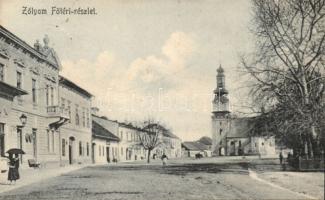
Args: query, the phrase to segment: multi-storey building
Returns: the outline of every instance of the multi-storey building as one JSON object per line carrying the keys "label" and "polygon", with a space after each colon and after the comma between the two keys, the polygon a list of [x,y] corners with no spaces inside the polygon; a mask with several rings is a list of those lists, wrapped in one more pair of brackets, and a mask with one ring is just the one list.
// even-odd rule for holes
{"label": "multi-storey building", "polygon": [[[68,107],[61,107],[60,95],[69,95],[65,97],[71,99],[71,103],[75,103],[75,99],[86,98],[80,105],[80,113],[90,108],[90,96],[86,97],[79,89],[65,93],[64,90],[70,90],[64,78],[60,80],[59,73],[61,66],[60,61],[54,49],[50,47],[49,38],[45,35],[43,46],[38,40],[32,47],[0,25],[0,150],[1,156],[6,156],[5,152],[11,148],[21,148],[26,152],[21,158],[22,167],[28,166],[27,161],[31,159],[44,164],[58,164],[62,161],[66,160],[65,155],[71,155],[75,162],[80,162],[76,153],[67,154],[65,151],[68,146],[70,136],[74,137],[74,141],[78,142],[80,136],[82,141],[85,145],[90,142],[91,131],[89,127],[81,130],[90,136],[84,137],[77,133],[80,128],[74,128],[74,134],[67,133],[69,126],[62,128],[65,124],[69,122],[73,112],[69,112]],[[75,151],[75,144],[70,151]],[[70,97],[74,93],[74,100]],[[58,92],[62,87],[62,93]]]}
{"label": "multi-storey building", "polygon": [[178,158],[182,156],[182,153],[181,140],[169,130],[168,130],[164,127],[160,125],[158,125],[161,130],[161,134],[159,135],[159,139],[158,141],[159,145],[153,150],[153,154],[157,157],[159,158],[164,154],[169,158]]}
{"label": "multi-storey building", "polygon": [[60,159],[62,164],[85,163],[91,163],[91,151],[92,153],[91,144],[92,137],[91,132],[92,128],[91,111],[91,101],[92,95],[88,92],[66,78],[59,76],[59,93],[60,109],[65,110],[70,120],[63,125],[59,129],[60,133],[61,149],[61,154]]}
{"label": "multi-storey building", "polygon": [[142,146],[140,140],[140,135],[142,130],[136,127],[131,124],[123,123],[119,123],[118,136],[120,138],[119,149],[120,149],[119,153],[119,160],[122,161],[128,161],[144,159],[146,158],[146,152],[144,148]]}

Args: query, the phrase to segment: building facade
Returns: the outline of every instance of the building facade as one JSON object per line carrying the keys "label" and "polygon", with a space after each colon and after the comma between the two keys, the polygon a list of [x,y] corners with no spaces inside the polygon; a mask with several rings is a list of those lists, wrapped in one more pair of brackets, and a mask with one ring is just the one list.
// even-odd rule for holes
{"label": "building facade", "polygon": [[92,155],[93,163],[100,164],[104,164],[112,162],[117,162],[118,154],[118,146],[120,139],[112,133],[106,128],[105,129],[105,125],[100,125],[105,123],[107,127],[108,124],[99,118],[95,116],[94,116],[93,120],[92,129],[92,150],[93,154]]}
{"label": "building facade", "polygon": [[71,81],[64,77],[59,76],[59,105],[60,109],[64,110],[68,116],[69,120],[62,125],[59,129],[59,140],[61,144],[60,149],[61,154],[60,159],[62,164],[72,164],[76,163],[80,164],[85,163],[91,163],[92,159],[92,151],[91,147],[92,133],[91,106],[91,101],[93,96],[87,91],[83,89]]}
{"label": "building facade", "polygon": [[212,151],[214,155],[221,156],[228,155],[226,156],[252,155],[275,156],[275,140],[273,136],[269,134],[266,136],[252,137],[251,134],[255,122],[256,117],[251,117],[239,118],[232,116],[229,107],[228,91],[225,86],[225,77],[223,68],[220,66],[217,71],[217,89],[214,90],[215,97],[212,103],[213,104],[212,119]]}
{"label": "building facade", "polygon": [[[49,37],[45,36],[41,45],[38,40],[32,47],[0,25],[0,127],[0,150],[1,156],[7,156],[5,152],[11,148],[22,148],[26,153],[20,157],[22,167],[28,167],[28,160],[32,159],[45,165],[52,164],[60,164],[63,147],[61,143],[63,138],[60,132],[64,133],[60,128],[70,121],[70,118],[68,110],[60,106],[60,95],[59,97],[60,82],[59,73],[61,69],[60,61],[54,49],[50,47]],[[90,130],[88,135],[91,136]]]}

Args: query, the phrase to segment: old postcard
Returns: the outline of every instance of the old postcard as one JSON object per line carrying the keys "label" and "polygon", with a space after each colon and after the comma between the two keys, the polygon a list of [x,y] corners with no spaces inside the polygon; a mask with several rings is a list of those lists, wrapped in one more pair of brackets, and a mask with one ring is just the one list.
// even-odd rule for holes
{"label": "old postcard", "polygon": [[0,0],[0,199],[133,199],[150,200],[154,199],[193,200],[232,199],[324,199],[325,101],[325,0],[97,0]]}

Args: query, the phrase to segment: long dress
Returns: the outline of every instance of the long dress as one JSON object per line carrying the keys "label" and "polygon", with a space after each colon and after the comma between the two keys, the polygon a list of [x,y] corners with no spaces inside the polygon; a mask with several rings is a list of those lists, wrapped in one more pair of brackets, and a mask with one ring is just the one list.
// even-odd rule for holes
{"label": "long dress", "polygon": [[18,169],[19,167],[19,159],[12,159],[9,161],[9,165],[8,180],[11,181],[15,181],[19,179],[20,178]]}

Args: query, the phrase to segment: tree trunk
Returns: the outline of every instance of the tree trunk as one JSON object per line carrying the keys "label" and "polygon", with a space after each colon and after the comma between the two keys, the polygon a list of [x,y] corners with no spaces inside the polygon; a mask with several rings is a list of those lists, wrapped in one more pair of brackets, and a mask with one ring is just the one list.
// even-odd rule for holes
{"label": "tree trunk", "polygon": [[150,163],[151,149],[148,149],[147,163]]}

